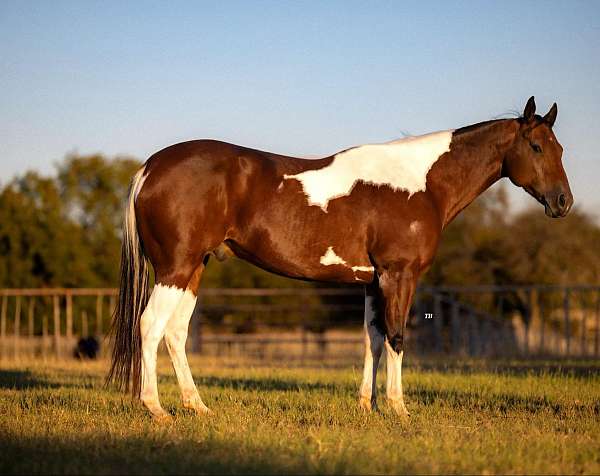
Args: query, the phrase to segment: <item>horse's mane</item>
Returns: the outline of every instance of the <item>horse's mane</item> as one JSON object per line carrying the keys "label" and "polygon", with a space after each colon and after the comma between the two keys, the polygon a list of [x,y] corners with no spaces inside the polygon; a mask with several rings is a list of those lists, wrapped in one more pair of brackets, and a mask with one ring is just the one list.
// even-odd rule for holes
{"label": "horse's mane", "polygon": [[508,120],[508,118],[502,118],[500,119],[494,119],[473,124],[469,125],[459,128],[454,131],[454,136],[469,133],[494,124],[503,121]]}

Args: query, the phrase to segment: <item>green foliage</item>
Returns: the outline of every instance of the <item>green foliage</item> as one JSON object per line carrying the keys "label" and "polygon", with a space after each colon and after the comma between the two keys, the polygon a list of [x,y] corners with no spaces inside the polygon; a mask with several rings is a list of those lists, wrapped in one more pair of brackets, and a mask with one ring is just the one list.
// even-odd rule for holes
{"label": "green foliage", "polygon": [[89,252],[82,247],[83,230],[74,223],[65,219],[63,202],[55,180],[40,177],[34,173],[28,173],[24,177],[14,181],[0,192],[0,284],[9,287],[31,287],[56,285],[73,286],[80,282],[90,282],[93,277],[87,264],[91,259]]}
{"label": "green foliage", "polygon": [[63,286],[67,287],[114,286],[117,281],[120,251],[119,225],[122,205],[131,176],[140,164],[132,159],[117,159],[110,161],[100,156],[77,157],[69,156],[58,168],[58,176],[54,178],[40,177],[37,173],[30,172],[8,184],[0,193],[0,285],[7,287],[36,287]]}
{"label": "green foliage", "polygon": [[468,362],[447,362],[436,370],[424,371],[409,365],[403,373],[406,402],[411,415],[409,423],[398,419],[385,400],[384,375],[380,375],[380,412],[367,414],[359,409],[357,393],[362,373],[354,368],[283,368],[281,362],[276,366],[248,367],[246,359],[209,363],[204,357],[190,361],[203,399],[214,412],[214,416],[196,416],[182,408],[178,387],[169,364],[163,360],[159,377],[162,403],[175,417],[172,424],[160,425],[153,422],[141,406],[124,395],[104,388],[105,363],[55,364],[49,367],[4,364],[0,370],[0,474],[598,474],[600,470],[600,383],[597,365],[590,363],[546,362],[547,366],[522,362],[470,366]]}

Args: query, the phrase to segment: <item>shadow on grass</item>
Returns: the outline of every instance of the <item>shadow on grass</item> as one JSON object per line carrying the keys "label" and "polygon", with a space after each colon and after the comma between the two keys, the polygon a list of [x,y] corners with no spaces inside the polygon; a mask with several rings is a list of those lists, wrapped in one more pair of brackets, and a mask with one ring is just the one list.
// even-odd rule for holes
{"label": "shadow on grass", "polygon": [[545,397],[529,396],[525,397],[512,394],[481,394],[477,392],[468,391],[421,389],[409,389],[406,394],[411,400],[425,406],[430,406],[437,403],[459,410],[470,409],[480,411],[503,413],[514,412],[523,412],[536,413],[548,411],[556,415],[560,415],[569,412],[600,414],[600,401],[592,405],[588,405],[572,402],[564,404],[553,401]]}
{"label": "shadow on grass", "polygon": [[268,447],[237,441],[226,441],[218,437],[211,437],[198,441],[165,435],[155,438],[112,438],[108,441],[105,435],[83,436],[67,438],[46,437],[26,438],[16,440],[0,435],[0,446],[9,458],[0,458],[0,474],[283,474],[296,473],[305,474],[312,469],[300,458],[291,458]]}
{"label": "shadow on grass", "polygon": [[30,371],[8,370],[0,370],[0,389],[12,389],[21,390],[35,388],[55,388],[64,387],[65,385],[50,381],[37,375],[32,374]]}
{"label": "shadow on grass", "polygon": [[455,372],[467,374],[486,372],[508,375],[558,376],[563,377],[568,376],[586,378],[600,375],[600,363],[587,360],[578,362],[542,361],[505,361],[478,359],[466,362],[459,359],[453,362],[451,357],[447,360],[429,359],[419,359],[409,367],[415,370],[424,371]]}
{"label": "shadow on grass", "polygon": [[208,387],[219,387],[224,389],[241,390],[280,391],[296,392],[325,390],[333,392],[346,391],[351,388],[354,389],[354,385],[352,385],[342,382],[323,383],[319,382],[304,382],[296,379],[291,380],[268,378],[245,378],[223,377],[206,376],[195,379],[197,384]]}

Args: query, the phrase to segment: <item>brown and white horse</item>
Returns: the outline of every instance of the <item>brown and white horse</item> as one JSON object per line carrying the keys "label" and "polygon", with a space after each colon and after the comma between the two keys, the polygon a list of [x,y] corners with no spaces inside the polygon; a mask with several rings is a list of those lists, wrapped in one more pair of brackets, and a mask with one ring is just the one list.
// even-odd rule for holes
{"label": "brown and white horse", "polygon": [[[387,398],[399,415],[408,415],[403,399],[401,371],[405,325],[419,276],[431,265],[443,230],[460,211],[501,177],[507,177],[542,203],[548,216],[565,216],[574,202],[561,160],[562,149],[552,130],[557,114],[556,103],[544,117],[536,115],[533,96],[527,103],[522,117],[484,122],[459,129],[406,138],[387,143],[358,146],[319,160],[293,158],[212,140],[198,140],[173,145],[153,155],[133,178],[125,215],[119,300],[113,321],[114,347],[108,380],[134,392],[157,419],[168,417],[158,399],[156,365],[158,344],[164,336],[182,393],[183,405],[200,413],[209,411],[197,392],[186,358],[185,341],[203,270],[211,253],[221,260],[231,253],[268,271],[293,278],[341,283],[362,283],[366,288],[365,309],[366,352],[359,404],[366,409],[375,408],[377,364],[385,346],[387,354]],[[155,270],[155,286],[148,297],[149,262]]]}

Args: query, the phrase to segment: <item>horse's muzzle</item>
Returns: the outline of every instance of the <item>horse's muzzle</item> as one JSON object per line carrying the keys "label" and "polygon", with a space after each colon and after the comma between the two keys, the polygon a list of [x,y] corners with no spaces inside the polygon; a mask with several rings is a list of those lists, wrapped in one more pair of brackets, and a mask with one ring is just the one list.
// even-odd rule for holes
{"label": "horse's muzzle", "polygon": [[559,190],[558,191],[547,194],[543,197],[543,201],[546,215],[553,218],[557,218],[566,216],[572,207],[573,203],[573,197],[570,191]]}

